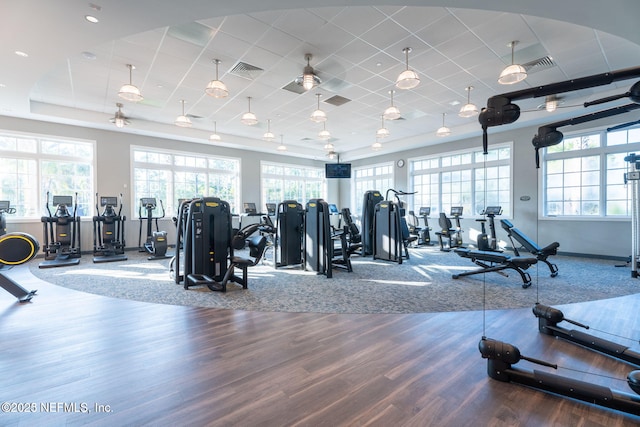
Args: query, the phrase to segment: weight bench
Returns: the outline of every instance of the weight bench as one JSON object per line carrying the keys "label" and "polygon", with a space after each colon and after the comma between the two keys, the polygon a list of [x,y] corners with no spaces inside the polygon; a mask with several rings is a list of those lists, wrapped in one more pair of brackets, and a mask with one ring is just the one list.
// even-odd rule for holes
{"label": "weight bench", "polygon": [[560,246],[558,242],[554,242],[543,248],[539,247],[536,243],[518,229],[509,221],[502,218],[501,223],[502,228],[506,231],[511,242],[516,256],[520,256],[518,249],[514,243],[514,239],[518,241],[527,251],[536,256],[537,260],[545,263],[549,268],[551,277],[556,277],[558,274],[558,267],[554,264],[548,261],[547,258],[552,255],[556,255],[558,247]]}
{"label": "weight bench", "polygon": [[490,272],[496,272],[508,277],[502,270],[511,269],[517,271],[521,276],[523,283],[522,287],[527,288],[531,286],[531,276],[525,271],[532,265],[537,263],[537,259],[533,257],[523,257],[517,256],[513,257],[508,255],[491,251],[486,251],[472,250],[465,248],[458,248],[453,251],[462,257],[470,259],[481,268],[476,270],[460,273],[452,275],[453,280],[461,277]]}

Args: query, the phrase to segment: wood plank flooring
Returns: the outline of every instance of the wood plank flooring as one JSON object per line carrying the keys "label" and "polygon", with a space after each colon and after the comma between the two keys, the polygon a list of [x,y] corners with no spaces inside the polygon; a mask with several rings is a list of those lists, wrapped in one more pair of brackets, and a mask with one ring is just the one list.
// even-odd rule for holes
{"label": "wood plank flooring", "polygon": [[[149,425],[230,426],[626,426],[640,425],[640,418],[490,379],[477,347],[485,322],[487,336],[516,345],[523,355],[542,359],[570,368],[600,374],[596,376],[561,369],[558,373],[631,393],[624,381],[632,366],[539,333],[530,309],[482,312],[366,315],[249,312],[159,305],[103,297],[69,290],[37,280],[22,266],[10,272],[28,289],[39,289],[36,297],[29,304],[18,304],[9,293],[0,291],[0,401],[18,404],[32,403],[36,406],[22,407],[23,413],[0,412],[1,426],[58,426],[62,425],[129,426]],[[595,328],[638,337],[640,329],[639,294],[627,297],[561,307],[566,317],[582,321]],[[518,363],[522,369],[539,369],[525,361]]]}

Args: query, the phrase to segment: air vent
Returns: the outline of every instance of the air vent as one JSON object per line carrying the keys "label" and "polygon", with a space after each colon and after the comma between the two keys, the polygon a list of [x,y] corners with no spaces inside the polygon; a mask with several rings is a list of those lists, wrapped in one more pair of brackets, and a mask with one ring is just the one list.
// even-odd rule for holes
{"label": "air vent", "polygon": [[196,22],[169,27],[167,34],[172,37],[198,46],[203,47],[207,45],[212,36],[212,29],[204,25],[203,25]]}
{"label": "air vent", "polygon": [[283,87],[281,88],[283,89],[297,94],[301,94],[306,92],[302,85],[297,84],[295,81],[291,81],[290,83]]}
{"label": "air vent", "polygon": [[521,65],[527,70],[528,73],[532,73],[546,69],[551,68],[557,65],[553,62],[553,58],[547,55],[541,58],[531,61]]}
{"label": "air vent", "polygon": [[247,63],[241,62],[237,62],[234,66],[229,72],[231,74],[249,80],[255,80],[264,70],[260,68]]}
{"label": "air vent", "polygon": [[332,105],[336,106],[340,106],[345,104],[351,101],[350,99],[337,95],[334,96],[323,101],[325,102]]}

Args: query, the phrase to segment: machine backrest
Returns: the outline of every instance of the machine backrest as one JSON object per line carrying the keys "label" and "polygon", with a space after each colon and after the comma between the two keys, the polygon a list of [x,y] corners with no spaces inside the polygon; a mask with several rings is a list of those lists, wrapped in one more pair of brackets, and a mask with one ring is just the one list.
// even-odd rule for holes
{"label": "machine backrest", "polygon": [[263,235],[255,235],[249,239],[248,243],[250,256],[254,258],[253,265],[256,265],[261,259],[264,253],[267,243],[267,238]]}
{"label": "machine backrest", "polygon": [[349,208],[343,208],[341,212],[342,218],[342,219],[347,227],[348,228],[348,232],[353,235],[357,235],[361,234],[357,226],[354,222]]}
{"label": "machine backrest", "polygon": [[449,219],[443,211],[439,215],[439,222],[440,228],[444,231],[442,232],[447,232],[452,229],[452,223],[450,219]]}

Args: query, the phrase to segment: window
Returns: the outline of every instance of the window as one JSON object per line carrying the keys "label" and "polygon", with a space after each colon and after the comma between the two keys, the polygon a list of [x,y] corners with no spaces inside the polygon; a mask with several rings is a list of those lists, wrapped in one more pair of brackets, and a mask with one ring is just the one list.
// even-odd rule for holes
{"label": "window", "polygon": [[380,191],[384,196],[388,189],[393,188],[394,182],[393,163],[385,163],[359,168],[354,168],[352,178],[352,187],[351,201],[352,211],[356,216],[361,217],[362,213],[363,198],[365,193],[370,190],[375,190]]}
{"label": "window", "polygon": [[134,202],[131,206],[139,206],[139,200],[144,197],[152,197],[157,199],[158,204],[162,201],[168,216],[177,211],[179,204],[179,199],[190,199],[196,197],[217,197],[229,203],[233,212],[240,212],[240,203],[239,199],[240,189],[240,160],[231,158],[220,158],[194,153],[174,152],[166,150],[155,150],[144,147],[132,147],[133,171],[133,194]]}
{"label": "window", "polygon": [[417,212],[420,207],[431,207],[431,216],[437,216],[441,212],[449,214],[452,206],[462,206],[464,214],[471,215],[480,215],[485,206],[501,206],[504,215],[511,215],[512,186],[511,169],[511,143],[490,149],[486,156],[479,150],[470,150],[410,160],[410,190],[416,192],[413,196],[413,210]]}
{"label": "window", "polygon": [[545,149],[543,160],[543,217],[592,217],[617,216],[624,217],[630,215],[630,196],[624,181],[624,174],[630,166],[624,159],[629,152],[640,150],[640,129],[611,131],[592,131],[565,137],[561,143]]}
{"label": "window", "polygon": [[261,162],[261,169],[262,195],[262,207],[267,203],[273,203],[278,204],[285,200],[294,200],[304,205],[311,199],[326,198],[326,188],[323,168],[318,168],[266,162]]}
{"label": "window", "polygon": [[[0,132],[0,178],[2,185],[0,189],[0,200],[9,200],[12,207],[16,207],[16,216],[23,218],[39,218],[46,214],[47,193],[52,197],[57,195],[66,196],[74,196],[74,201],[77,205],[77,216],[92,216],[94,201],[94,156],[95,142],[47,136]],[[53,207],[50,199],[49,206],[53,211]]]}

